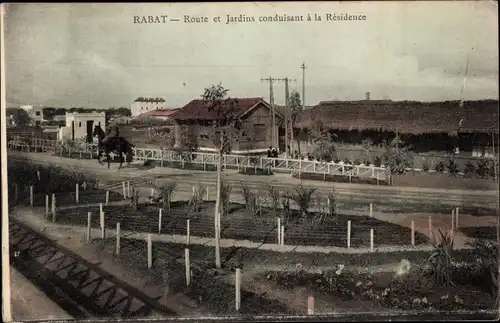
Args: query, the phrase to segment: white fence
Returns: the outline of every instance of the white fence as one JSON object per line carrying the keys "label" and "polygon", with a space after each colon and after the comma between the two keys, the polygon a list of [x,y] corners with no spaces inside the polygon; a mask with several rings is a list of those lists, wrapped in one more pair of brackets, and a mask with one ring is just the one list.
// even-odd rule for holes
{"label": "white fence", "polygon": [[[388,170],[384,167],[377,167],[373,165],[355,165],[339,163],[329,163],[317,161],[282,158],[272,158],[256,156],[233,155],[225,154],[223,157],[223,169],[238,169],[246,167],[265,168],[271,169],[275,172],[282,172],[295,174],[312,173],[324,175],[334,175],[346,177],[369,178],[376,179],[377,181],[387,181],[391,178]],[[96,144],[80,143],[74,142],[70,144],[52,140],[40,139],[27,139],[20,137],[16,137],[8,142],[8,148],[26,151],[45,152],[50,152],[61,155],[68,152],[70,157],[75,155],[81,158],[92,158],[98,155],[98,148]],[[183,152],[168,150],[134,147],[134,160],[145,161],[158,161],[162,167],[166,163],[180,163],[182,168],[187,163],[203,165],[203,167],[209,166],[216,166],[219,159],[219,155],[215,153],[191,152]]]}

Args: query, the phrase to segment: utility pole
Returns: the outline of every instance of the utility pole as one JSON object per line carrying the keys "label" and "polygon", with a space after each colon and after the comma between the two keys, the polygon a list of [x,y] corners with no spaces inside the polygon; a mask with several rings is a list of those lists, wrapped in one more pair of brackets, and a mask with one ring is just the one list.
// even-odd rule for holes
{"label": "utility pole", "polygon": [[276,82],[283,81],[283,79],[274,78],[270,76],[270,77],[262,79],[261,80],[262,82],[267,81],[265,82],[269,82],[269,103],[271,107],[272,115],[272,126],[271,137],[271,141],[273,148],[279,148],[279,141],[278,139],[277,141],[275,129],[276,131],[275,110],[274,101],[273,84],[276,80]]}
{"label": "utility pole", "polygon": [[302,105],[303,111],[305,108],[305,71],[306,67],[305,62],[301,65],[302,73]]}

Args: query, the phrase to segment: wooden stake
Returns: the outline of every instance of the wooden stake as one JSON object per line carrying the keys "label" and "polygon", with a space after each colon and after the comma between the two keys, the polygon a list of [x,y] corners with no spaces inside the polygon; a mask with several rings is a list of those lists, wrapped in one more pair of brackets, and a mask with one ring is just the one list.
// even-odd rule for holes
{"label": "wooden stake", "polygon": [[372,217],[373,217],[373,205],[371,202],[369,205],[369,216]]}
{"label": "wooden stake", "polygon": [[87,183],[85,182],[84,181],[82,185],[84,190],[85,192],[87,189]]}
{"label": "wooden stake", "polygon": [[117,222],[116,227],[116,255],[119,255],[120,253],[120,237],[121,233],[120,224],[121,223]]}
{"label": "wooden stake", "polygon": [[104,216],[104,212],[102,212],[101,215],[101,238],[104,239],[105,239],[105,229]]}
{"label": "wooden stake", "polygon": [[187,223],[186,226],[187,224],[186,230],[187,228],[186,244],[189,245],[190,245],[190,219],[187,219]]}
{"label": "wooden stake", "polygon": [[370,251],[373,252],[374,250],[374,230],[372,229],[370,229]]}
{"label": "wooden stake", "polygon": [[79,203],[79,185],[77,182],[75,185],[75,199],[76,203]]}
{"label": "wooden stake", "polygon": [[126,185],[124,181],[123,180],[122,184],[123,198],[126,199],[127,199]]}
{"label": "wooden stake", "polygon": [[347,248],[350,248],[351,246],[351,220],[348,220],[347,225]]}
{"label": "wooden stake", "polygon": [[206,189],[206,201],[209,201],[209,195],[210,197],[209,192],[209,188],[211,187],[207,186]]}
{"label": "wooden stake", "polygon": [[455,228],[458,229],[459,225],[459,207],[456,207],[455,212]]}
{"label": "wooden stake", "polygon": [[432,229],[433,231],[432,224],[432,217],[433,216],[429,215],[428,224],[429,233],[429,237],[432,238],[433,234]]}
{"label": "wooden stake", "polygon": [[235,283],[235,306],[236,312],[239,312],[240,311],[241,301],[241,290],[240,292],[241,286],[241,270],[240,268],[236,268]]}
{"label": "wooden stake", "polygon": [[52,222],[56,223],[56,199],[55,194],[52,194]]}
{"label": "wooden stake", "polygon": [[285,227],[283,224],[281,227],[281,236],[280,234],[281,240],[281,245],[284,246],[285,244]]}
{"label": "wooden stake", "polygon": [[185,248],[185,267],[186,281],[186,285],[188,286],[190,285],[191,277],[190,260],[190,256],[189,249],[187,248]]}
{"label": "wooden stake", "polygon": [[308,296],[308,315],[313,315],[314,313],[314,297],[312,296]]}
{"label": "wooden stake", "polygon": [[106,196],[105,201],[107,207],[109,203],[109,199],[110,193],[107,189],[106,194]]}
{"label": "wooden stake", "polygon": [[33,207],[34,203],[34,191],[33,193],[34,189],[33,186],[31,186],[29,187],[30,193],[30,206]]}
{"label": "wooden stake", "polygon": [[101,207],[99,215],[100,217],[100,226],[101,228],[104,227],[104,213],[102,208]]}
{"label": "wooden stake", "polygon": [[91,212],[88,212],[87,223],[87,228],[86,237],[87,243],[90,243],[92,239],[91,236]]}
{"label": "wooden stake", "polygon": [[147,245],[148,263],[148,268],[152,268],[152,241],[151,234],[148,233],[147,236]]}
{"label": "wooden stake", "polygon": [[452,232],[454,230],[455,218],[455,210],[452,210],[451,217],[451,228]]}
{"label": "wooden stake", "polygon": [[37,170],[37,178],[39,182],[41,180],[40,176],[40,172],[41,171]]}
{"label": "wooden stake", "polygon": [[49,203],[50,205],[49,199],[49,195],[46,194],[45,197],[45,218],[46,220],[49,216],[49,207],[50,209]]}
{"label": "wooden stake", "polygon": [[159,209],[159,214],[158,229],[158,234],[161,234],[162,222],[162,208]]}
{"label": "wooden stake", "polygon": [[[99,212],[100,215],[103,214],[104,210],[103,212],[103,204],[101,203],[99,204],[100,208],[100,214]],[[103,224],[101,221],[101,226],[103,226]]]}
{"label": "wooden stake", "polygon": [[411,245],[414,246],[415,246],[415,224],[413,219],[411,222]]}
{"label": "wooden stake", "polygon": [[281,244],[281,218],[278,217],[277,220],[277,236],[278,244]]}
{"label": "wooden stake", "polygon": [[127,197],[131,197],[131,196],[130,181],[127,181]]}

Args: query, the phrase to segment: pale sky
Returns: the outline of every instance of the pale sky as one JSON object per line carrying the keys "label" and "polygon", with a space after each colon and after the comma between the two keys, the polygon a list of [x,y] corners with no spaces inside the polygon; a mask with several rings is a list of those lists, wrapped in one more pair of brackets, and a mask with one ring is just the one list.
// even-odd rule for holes
{"label": "pale sky", "polygon": [[[460,100],[466,63],[469,56],[469,69],[463,99],[498,99],[498,24],[497,3],[489,1],[373,2],[208,3],[144,4],[133,3],[83,4],[10,4],[6,10],[5,44],[6,48],[7,100],[9,106],[28,104],[50,106],[102,108],[113,106],[128,106],[139,96],[164,97],[169,107],[178,107],[201,95],[205,87],[222,82],[232,97],[269,97],[269,86],[260,79],[271,76],[297,79],[289,87],[302,93],[302,62],[306,62],[306,105],[313,105],[323,100],[363,100],[366,92],[371,92],[371,99],[416,100]],[[322,15],[322,21],[286,22],[253,22],[226,24],[226,15],[266,16],[278,14],[311,16]],[[134,15],[167,15],[182,21],[160,24],[133,24]],[[326,13],[366,15],[366,21],[325,21]],[[184,23],[183,15],[208,17],[209,23]],[[275,84],[275,103],[284,103],[284,84]],[[213,22],[213,16],[221,16],[221,23]]]}

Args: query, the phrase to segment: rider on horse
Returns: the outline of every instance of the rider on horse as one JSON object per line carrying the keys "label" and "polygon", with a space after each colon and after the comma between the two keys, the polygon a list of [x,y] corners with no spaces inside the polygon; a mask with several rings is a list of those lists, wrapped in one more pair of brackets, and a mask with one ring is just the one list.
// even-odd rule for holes
{"label": "rider on horse", "polygon": [[110,140],[112,138],[120,137],[119,136],[119,129],[117,125],[113,124],[109,126],[106,133],[106,137],[101,140],[102,144],[104,144]]}

